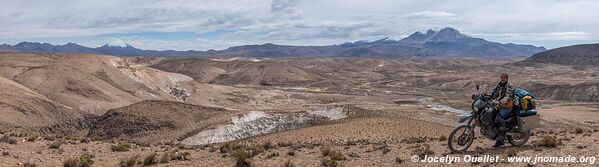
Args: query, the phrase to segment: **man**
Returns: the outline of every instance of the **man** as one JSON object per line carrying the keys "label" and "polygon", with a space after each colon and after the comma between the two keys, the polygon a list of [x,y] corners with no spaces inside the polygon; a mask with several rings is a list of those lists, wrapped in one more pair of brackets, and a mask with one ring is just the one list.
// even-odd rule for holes
{"label": "man", "polygon": [[508,73],[501,73],[501,80],[497,86],[493,90],[492,97],[493,101],[496,106],[496,110],[497,114],[495,120],[496,125],[498,125],[500,135],[496,139],[496,143],[491,147],[498,147],[504,145],[506,127],[505,124],[505,119],[506,119],[512,116],[513,98],[514,87],[508,82]]}

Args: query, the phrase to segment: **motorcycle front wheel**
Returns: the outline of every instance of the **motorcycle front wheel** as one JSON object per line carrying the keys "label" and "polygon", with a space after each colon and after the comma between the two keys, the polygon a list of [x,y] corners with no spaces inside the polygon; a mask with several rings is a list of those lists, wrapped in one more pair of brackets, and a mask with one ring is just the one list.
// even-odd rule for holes
{"label": "motorcycle front wheel", "polygon": [[507,135],[508,142],[513,146],[519,147],[520,146],[524,145],[529,140],[531,131],[530,130],[522,133],[516,133],[509,135]]}
{"label": "motorcycle front wheel", "polygon": [[472,126],[466,125],[461,125],[453,129],[448,138],[448,146],[452,153],[455,152],[461,152],[466,150],[470,147],[474,140],[474,129]]}

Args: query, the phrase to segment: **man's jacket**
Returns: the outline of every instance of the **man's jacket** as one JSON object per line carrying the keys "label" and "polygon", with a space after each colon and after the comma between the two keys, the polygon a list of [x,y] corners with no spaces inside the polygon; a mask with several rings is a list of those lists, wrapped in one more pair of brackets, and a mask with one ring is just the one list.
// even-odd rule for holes
{"label": "man's jacket", "polygon": [[492,98],[494,100],[499,101],[499,107],[497,108],[509,108],[511,109],[513,105],[513,99],[514,87],[508,81],[506,84],[502,84],[500,83],[493,89]]}

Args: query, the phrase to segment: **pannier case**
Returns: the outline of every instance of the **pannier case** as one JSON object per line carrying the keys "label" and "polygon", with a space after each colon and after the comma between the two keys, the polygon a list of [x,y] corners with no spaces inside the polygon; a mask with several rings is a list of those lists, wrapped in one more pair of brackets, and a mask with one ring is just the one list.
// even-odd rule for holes
{"label": "pannier case", "polygon": [[525,132],[532,129],[540,127],[540,114],[535,114],[537,115],[533,115],[524,117],[518,117],[518,128],[521,132]]}

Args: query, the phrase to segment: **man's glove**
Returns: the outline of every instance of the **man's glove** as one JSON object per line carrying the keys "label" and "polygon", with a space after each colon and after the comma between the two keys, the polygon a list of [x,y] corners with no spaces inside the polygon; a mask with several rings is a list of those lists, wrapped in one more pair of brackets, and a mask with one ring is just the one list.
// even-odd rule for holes
{"label": "man's glove", "polygon": [[496,109],[497,108],[498,108],[500,104],[501,103],[497,100],[494,100],[492,101]]}

